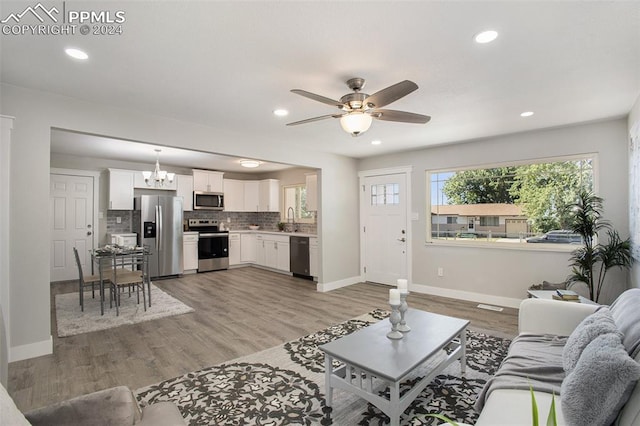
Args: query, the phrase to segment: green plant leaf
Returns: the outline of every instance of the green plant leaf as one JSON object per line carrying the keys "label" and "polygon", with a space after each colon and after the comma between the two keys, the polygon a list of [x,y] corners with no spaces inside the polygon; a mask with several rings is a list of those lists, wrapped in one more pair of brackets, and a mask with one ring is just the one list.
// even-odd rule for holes
{"label": "green plant leaf", "polygon": [[538,411],[538,409],[532,386],[530,385],[531,400],[532,410],[532,420],[533,418],[532,425],[535,426],[539,426]]}
{"label": "green plant leaf", "polygon": [[555,403],[555,396],[553,392],[552,394],[552,400],[548,416],[546,425],[549,426],[557,426],[556,412]]}

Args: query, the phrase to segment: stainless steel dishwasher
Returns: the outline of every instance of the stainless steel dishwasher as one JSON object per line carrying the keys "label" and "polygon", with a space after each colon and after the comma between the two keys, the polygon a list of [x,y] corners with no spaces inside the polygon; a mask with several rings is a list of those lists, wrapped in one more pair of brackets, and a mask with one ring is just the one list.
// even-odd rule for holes
{"label": "stainless steel dishwasher", "polygon": [[290,270],[293,274],[295,276],[308,279],[312,279],[310,272],[309,249],[309,237],[290,236]]}

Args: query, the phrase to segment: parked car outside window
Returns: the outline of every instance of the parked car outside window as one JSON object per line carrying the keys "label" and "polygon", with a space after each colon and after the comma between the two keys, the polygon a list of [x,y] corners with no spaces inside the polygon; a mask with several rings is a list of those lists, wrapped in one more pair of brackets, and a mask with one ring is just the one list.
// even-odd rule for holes
{"label": "parked car outside window", "polygon": [[571,230],[554,230],[546,233],[540,236],[531,237],[526,239],[526,243],[550,243],[573,244],[582,244],[582,237],[578,234],[573,233]]}

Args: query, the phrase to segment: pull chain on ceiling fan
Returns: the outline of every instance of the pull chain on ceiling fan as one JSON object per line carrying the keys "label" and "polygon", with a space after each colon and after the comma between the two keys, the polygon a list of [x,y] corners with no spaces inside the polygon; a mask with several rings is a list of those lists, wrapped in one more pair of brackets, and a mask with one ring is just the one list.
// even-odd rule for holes
{"label": "pull chain on ceiling fan", "polygon": [[340,118],[341,127],[353,136],[357,136],[368,130],[374,118],[379,120],[421,124],[427,123],[431,118],[430,116],[402,111],[390,110],[381,108],[401,98],[418,89],[417,84],[409,80],[405,80],[381,90],[371,95],[361,92],[365,84],[365,80],[361,78],[352,78],[347,81],[347,86],[354,91],[343,96],[338,101],[300,89],[293,89],[291,92],[325,104],[339,108],[343,112],[335,114],[330,114],[289,123],[286,125],[291,126],[332,118]]}

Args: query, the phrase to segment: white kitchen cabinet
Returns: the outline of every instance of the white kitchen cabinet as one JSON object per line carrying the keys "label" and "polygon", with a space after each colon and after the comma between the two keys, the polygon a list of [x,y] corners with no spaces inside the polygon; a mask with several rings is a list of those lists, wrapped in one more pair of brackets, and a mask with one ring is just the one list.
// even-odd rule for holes
{"label": "white kitchen cabinet", "polygon": [[318,253],[318,239],[310,236],[309,241],[309,250],[310,272],[311,277],[318,277],[318,268],[319,264]]}
{"label": "white kitchen cabinet", "polygon": [[240,238],[241,242],[240,247],[240,263],[256,263],[256,235],[252,234],[240,234]]}
{"label": "white kitchen cabinet", "polygon": [[244,211],[251,212],[255,212],[259,211],[259,192],[260,186],[259,181],[244,181]]}
{"label": "white kitchen cabinet", "polygon": [[317,198],[318,200],[317,181],[317,174],[306,174],[306,211],[318,211],[318,205]]}
{"label": "white kitchen cabinet", "polygon": [[232,179],[224,179],[224,211],[239,212],[244,211],[244,181]]}
{"label": "white kitchen cabinet", "polygon": [[290,245],[288,237],[286,241],[276,241],[276,250],[277,254],[276,261],[276,269],[284,271],[290,271]]}
{"label": "white kitchen cabinet", "polygon": [[176,195],[183,198],[183,211],[193,211],[193,176],[187,175],[176,175],[176,182],[177,188]]}
{"label": "white kitchen cabinet", "polygon": [[109,197],[108,210],[133,210],[134,188],[134,171],[115,169],[108,169],[109,183]]}
{"label": "white kitchen cabinet", "polygon": [[280,212],[280,187],[279,180],[273,179],[267,179],[259,181],[259,198],[258,211],[263,212]]}
{"label": "white kitchen cabinet", "polygon": [[185,273],[193,273],[197,272],[198,266],[198,232],[185,232],[183,235],[183,268]]}
{"label": "white kitchen cabinet", "polygon": [[194,187],[194,191],[211,192],[216,192],[223,193],[224,191],[223,177],[224,173],[220,172],[194,169],[193,171]]}
{"label": "white kitchen cabinet", "polygon": [[266,266],[266,249],[265,245],[264,234],[257,234],[256,237],[256,264],[262,266]]}
{"label": "white kitchen cabinet", "polygon": [[238,265],[241,263],[241,237],[240,233],[235,232],[229,232],[229,266]]}

